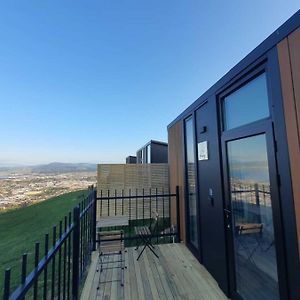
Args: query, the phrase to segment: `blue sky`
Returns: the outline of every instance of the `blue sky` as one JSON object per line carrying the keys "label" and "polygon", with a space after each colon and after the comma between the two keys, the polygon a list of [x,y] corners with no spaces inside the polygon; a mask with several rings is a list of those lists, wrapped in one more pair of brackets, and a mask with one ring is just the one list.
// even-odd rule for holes
{"label": "blue sky", "polygon": [[0,156],[0,163],[43,163],[52,161],[73,162],[124,162],[125,157],[132,154],[150,139],[167,140],[167,125],[181,112],[294,13],[299,9],[299,1],[280,1],[276,0],[256,1],[215,1],[149,0],[45,1],[3,1],[0,5]]}

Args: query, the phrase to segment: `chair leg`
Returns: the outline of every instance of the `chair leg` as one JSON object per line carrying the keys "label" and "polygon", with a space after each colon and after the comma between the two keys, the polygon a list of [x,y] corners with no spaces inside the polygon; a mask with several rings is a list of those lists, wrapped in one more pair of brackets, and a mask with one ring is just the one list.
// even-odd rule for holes
{"label": "chair leg", "polygon": [[147,246],[147,243],[143,248],[138,257],[137,260],[138,261],[144,251]]}
{"label": "chair leg", "polygon": [[153,245],[151,244],[149,239],[147,239],[144,237],[145,244],[137,259],[137,261],[138,261],[140,257],[146,248],[147,246],[153,254],[158,258],[160,257],[155,253]]}
{"label": "chair leg", "polygon": [[141,247],[142,242],[145,242],[145,240],[143,236],[141,235],[137,236],[139,237],[139,239],[136,246],[135,250],[138,250],[139,248],[140,245]]}
{"label": "chair leg", "polygon": [[152,243],[150,239],[149,242],[150,243],[148,243],[150,247],[154,250],[155,250],[155,247]]}
{"label": "chair leg", "polygon": [[148,247],[153,254],[158,258],[159,258],[159,257],[151,247]]}

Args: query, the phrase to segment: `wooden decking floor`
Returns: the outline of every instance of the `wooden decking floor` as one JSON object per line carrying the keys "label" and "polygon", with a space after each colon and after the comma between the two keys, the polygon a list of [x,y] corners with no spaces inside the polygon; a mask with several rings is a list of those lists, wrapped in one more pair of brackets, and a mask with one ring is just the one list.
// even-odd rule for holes
{"label": "wooden decking floor", "polygon": [[[127,248],[125,254],[125,264],[127,267],[124,272],[125,281],[123,288],[120,283],[120,269],[111,269],[97,272],[98,254],[94,253],[91,266],[89,272],[81,297],[82,300],[115,299],[138,300],[147,299],[208,299],[212,300],[227,299],[207,270],[203,267],[183,244],[165,244],[155,246],[159,259],[158,259],[147,249],[142,255],[139,261],[136,260],[141,248],[137,251],[133,248]],[[112,261],[117,261],[119,256],[113,256],[109,258]],[[99,286],[99,275],[101,281],[110,281]]]}

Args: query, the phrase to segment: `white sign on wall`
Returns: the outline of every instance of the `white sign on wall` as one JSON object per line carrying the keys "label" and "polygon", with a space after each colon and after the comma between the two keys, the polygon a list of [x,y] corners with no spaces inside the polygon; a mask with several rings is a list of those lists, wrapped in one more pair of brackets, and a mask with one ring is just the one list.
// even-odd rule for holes
{"label": "white sign on wall", "polygon": [[198,143],[198,160],[208,160],[208,143],[207,141],[203,141],[203,142]]}

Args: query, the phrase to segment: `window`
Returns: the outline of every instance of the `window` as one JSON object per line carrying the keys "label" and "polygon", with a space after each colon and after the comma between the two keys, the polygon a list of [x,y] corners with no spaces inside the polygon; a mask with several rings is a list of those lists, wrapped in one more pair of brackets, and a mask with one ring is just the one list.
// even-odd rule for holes
{"label": "window", "polygon": [[147,163],[151,163],[151,145],[148,145],[147,148]]}
{"label": "window", "polygon": [[189,222],[189,241],[194,247],[198,248],[198,242],[197,219],[197,208],[196,185],[195,161],[194,140],[194,136],[193,121],[192,116],[185,121],[185,142],[186,162],[187,190],[187,195]]}
{"label": "window", "polygon": [[263,73],[240,88],[223,98],[223,115],[224,123],[223,121],[224,129],[226,130],[234,128],[265,118],[269,116],[268,96],[267,89],[266,75],[267,74]]}
{"label": "window", "polygon": [[245,299],[253,299],[254,291],[259,290],[255,297],[261,299],[279,299],[277,267],[277,260],[275,244],[273,213],[270,185],[269,170],[266,139],[265,133],[257,135],[227,142],[231,198],[231,206],[232,212],[235,261],[236,281],[236,287],[239,294]]}

